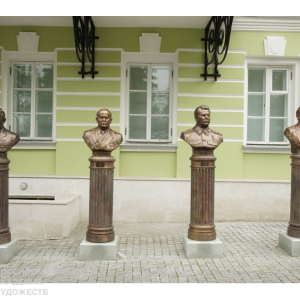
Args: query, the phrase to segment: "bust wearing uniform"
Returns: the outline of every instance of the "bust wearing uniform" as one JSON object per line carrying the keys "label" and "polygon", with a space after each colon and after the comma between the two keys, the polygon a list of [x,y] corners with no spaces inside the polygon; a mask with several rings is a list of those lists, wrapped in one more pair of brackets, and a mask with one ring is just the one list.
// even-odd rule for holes
{"label": "bust wearing uniform", "polygon": [[107,109],[102,109],[97,112],[96,122],[98,123],[98,127],[85,131],[83,135],[83,139],[91,150],[96,151],[108,151],[110,152],[114,150],[122,143],[123,139],[121,134],[114,131],[110,129],[110,125],[112,121],[112,116],[111,112]]}
{"label": "bust wearing uniform", "polygon": [[11,149],[14,146],[20,141],[20,139],[19,135],[8,130],[4,127],[4,124],[6,120],[5,116],[5,112],[0,108],[0,152],[4,153]]}
{"label": "bust wearing uniform", "polygon": [[291,147],[291,153],[300,153],[300,107],[299,107],[296,112],[296,118],[298,119],[298,123],[285,129],[284,134],[286,136],[290,143]]}
{"label": "bust wearing uniform", "polygon": [[180,138],[187,142],[190,146],[194,148],[198,148],[215,149],[223,142],[223,138],[222,134],[213,130],[208,127],[210,123],[210,110],[208,106],[203,105],[196,108],[194,113],[195,121],[198,123],[194,127],[186,131],[182,132]]}

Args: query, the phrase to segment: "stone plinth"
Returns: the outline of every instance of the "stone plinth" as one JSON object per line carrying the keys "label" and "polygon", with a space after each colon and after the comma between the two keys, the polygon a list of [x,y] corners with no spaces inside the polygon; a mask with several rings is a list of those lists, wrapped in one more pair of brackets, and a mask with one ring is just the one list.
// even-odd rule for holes
{"label": "stone plinth", "polygon": [[222,258],[223,256],[223,244],[217,237],[215,240],[211,241],[197,241],[189,239],[187,236],[184,236],[183,241],[183,246],[185,254],[188,260],[189,259],[211,258]]}
{"label": "stone plinth", "polygon": [[17,239],[13,239],[8,243],[0,245],[0,262],[1,264],[6,263],[8,263],[13,257],[17,255],[20,249],[19,248],[19,240]]}
{"label": "stone plinth", "polygon": [[98,243],[90,242],[85,239],[81,242],[79,249],[79,256],[80,260],[87,261],[112,261],[116,260],[117,253],[118,237],[119,236],[115,236],[114,240],[110,242],[102,243]]}
{"label": "stone plinth", "polygon": [[283,232],[279,234],[279,248],[283,250],[288,254],[291,256],[297,257],[300,256],[300,239],[288,236],[285,232]]}

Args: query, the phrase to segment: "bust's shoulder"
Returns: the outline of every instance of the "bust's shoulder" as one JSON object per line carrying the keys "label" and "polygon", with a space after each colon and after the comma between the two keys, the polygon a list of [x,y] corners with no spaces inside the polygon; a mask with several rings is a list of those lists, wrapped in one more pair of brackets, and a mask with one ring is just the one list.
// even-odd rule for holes
{"label": "bust's shoulder", "polygon": [[195,132],[194,128],[190,128],[192,129],[189,129],[185,131],[184,131],[180,134],[184,135],[188,135],[194,132]]}
{"label": "bust's shoulder", "polygon": [[114,131],[115,130],[110,129],[110,134],[114,135],[117,139],[122,141],[122,134]]}
{"label": "bust's shoulder", "polygon": [[210,128],[210,132],[217,135],[222,136],[222,134],[218,132],[211,129]]}
{"label": "bust's shoulder", "polygon": [[95,127],[95,128],[84,131],[84,135],[88,135],[92,133],[95,133],[98,129],[98,127]]}
{"label": "bust's shoulder", "polygon": [[19,137],[19,135],[9,130],[4,127],[3,126],[3,130],[2,133],[6,135],[9,135],[15,137]]}

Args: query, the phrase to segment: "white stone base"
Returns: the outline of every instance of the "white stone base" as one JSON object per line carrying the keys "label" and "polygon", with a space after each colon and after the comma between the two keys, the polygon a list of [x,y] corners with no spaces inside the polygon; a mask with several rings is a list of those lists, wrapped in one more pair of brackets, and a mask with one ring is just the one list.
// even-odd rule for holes
{"label": "white stone base", "polygon": [[87,241],[85,237],[80,245],[79,252],[79,259],[85,261],[112,261],[116,260],[117,252],[118,236],[115,236],[115,237],[114,241],[109,242],[105,243],[94,243]]}
{"label": "white stone base", "polygon": [[9,200],[9,225],[12,236],[23,240],[38,239],[59,239],[66,238],[79,222],[79,211],[80,195],[76,194],[69,194],[71,195],[55,196],[55,200],[51,201],[52,200]]}
{"label": "white stone base", "polygon": [[288,236],[287,233],[283,232],[282,232],[280,233],[279,234],[279,248],[283,250],[288,254],[295,257],[300,256],[300,239]]}
{"label": "white stone base", "polygon": [[188,259],[209,258],[222,258],[223,256],[223,244],[217,237],[216,240],[210,241],[197,241],[189,239],[187,236],[184,236],[183,242],[183,246],[185,254],[187,258]]}
{"label": "white stone base", "polygon": [[17,239],[12,239],[11,242],[4,244],[0,245],[0,262],[1,264],[6,263],[8,263],[13,257],[17,255],[20,249],[19,248],[19,240]]}

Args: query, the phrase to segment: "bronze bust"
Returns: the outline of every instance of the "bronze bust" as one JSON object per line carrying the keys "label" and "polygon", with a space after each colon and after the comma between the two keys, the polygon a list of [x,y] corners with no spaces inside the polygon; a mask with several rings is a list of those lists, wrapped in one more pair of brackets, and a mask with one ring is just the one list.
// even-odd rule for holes
{"label": "bronze bust", "polygon": [[20,139],[19,135],[8,130],[4,127],[4,124],[6,120],[5,116],[5,112],[0,108],[0,153],[4,153],[11,149],[14,146],[20,141]]}
{"label": "bronze bust", "polygon": [[285,129],[284,134],[286,136],[290,143],[291,147],[291,153],[300,153],[300,107],[299,107],[296,112],[296,118],[298,119],[298,123]]}
{"label": "bronze bust", "polygon": [[209,149],[214,149],[218,147],[223,141],[223,137],[221,133],[215,131],[209,128],[210,120],[210,110],[208,106],[202,105],[195,109],[194,116],[197,124],[192,128],[186,131],[182,132],[180,138],[187,142],[190,146],[194,148]]}
{"label": "bronze bust", "polygon": [[107,109],[100,109],[97,113],[96,120],[98,124],[98,127],[85,131],[83,135],[83,139],[91,150],[96,151],[106,151],[110,152],[116,149],[123,141],[122,134],[116,132],[109,128],[112,121],[112,116],[111,112]]}

